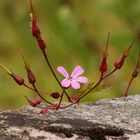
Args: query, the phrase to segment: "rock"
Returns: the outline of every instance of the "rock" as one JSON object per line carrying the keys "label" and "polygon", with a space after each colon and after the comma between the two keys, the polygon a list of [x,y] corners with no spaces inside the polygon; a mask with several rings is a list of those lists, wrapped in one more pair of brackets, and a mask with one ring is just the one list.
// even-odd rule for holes
{"label": "rock", "polygon": [[94,103],[80,103],[79,105],[75,105],[66,109],[49,111],[48,114],[42,115],[44,114],[38,114],[36,109],[28,106],[23,107],[20,109],[14,111],[10,110],[0,111],[0,140],[140,140],[140,95],[118,98],[101,100]]}

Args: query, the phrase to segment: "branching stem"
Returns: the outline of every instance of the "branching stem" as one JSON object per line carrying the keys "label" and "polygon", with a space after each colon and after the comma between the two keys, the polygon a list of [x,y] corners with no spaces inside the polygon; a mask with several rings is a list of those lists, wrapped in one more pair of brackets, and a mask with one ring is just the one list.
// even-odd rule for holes
{"label": "branching stem", "polygon": [[104,76],[103,77],[103,73],[101,73],[100,78],[96,84],[83,95],[81,96],[79,100],[80,100],[86,96],[88,94],[94,89],[106,78],[114,73],[117,69],[115,67],[115,69],[111,71],[111,72]]}
{"label": "branching stem", "polygon": [[37,89],[35,85],[36,84],[32,84],[33,87],[35,91],[41,99],[48,103],[49,104],[54,105],[52,103],[48,101],[43,97],[42,96]]}
{"label": "branching stem", "polygon": [[62,86],[54,71],[50,63],[46,54],[45,50],[42,50],[43,55],[45,58],[46,62],[48,65],[54,77],[59,85],[62,89],[63,91],[61,92],[64,92],[67,97],[68,101],[70,101],[70,97],[69,96],[65,90]]}

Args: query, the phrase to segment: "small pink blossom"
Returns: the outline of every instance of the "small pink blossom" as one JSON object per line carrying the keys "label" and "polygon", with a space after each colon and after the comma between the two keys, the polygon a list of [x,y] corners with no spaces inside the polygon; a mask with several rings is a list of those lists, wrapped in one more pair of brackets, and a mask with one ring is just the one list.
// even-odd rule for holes
{"label": "small pink blossom", "polygon": [[84,73],[84,69],[80,66],[76,66],[72,72],[71,75],[69,75],[65,68],[62,66],[58,66],[57,69],[58,72],[62,74],[65,78],[65,79],[61,81],[61,83],[62,87],[67,88],[71,86],[71,87],[75,89],[79,89],[80,87],[80,83],[83,84],[88,82],[88,78],[83,76],[79,76],[82,75]]}

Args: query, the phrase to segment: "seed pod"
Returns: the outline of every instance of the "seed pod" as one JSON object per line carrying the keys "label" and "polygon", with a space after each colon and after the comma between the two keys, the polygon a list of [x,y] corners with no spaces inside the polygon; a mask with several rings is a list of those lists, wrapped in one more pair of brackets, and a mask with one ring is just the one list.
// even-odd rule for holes
{"label": "seed pod", "polygon": [[37,81],[36,80],[34,73],[30,70],[32,69],[27,69],[27,73],[29,82],[32,84],[33,84]]}
{"label": "seed pod", "polygon": [[21,77],[17,75],[7,68],[1,64],[0,65],[0,66],[3,70],[7,72],[8,74],[9,75],[15,80],[18,85],[23,85],[24,83],[24,79]]}
{"label": "seed pod", "polygon": [[102,60],[100,65],[100,69],[99,69],[101,73],[103,73],[107,71],[107,58],[108,54],[107,49],[108,51],[108,46],[110,34],[110,33],[109,31],[107,41],[103,51],[103,55]]}
{"label": "seed pod", "polygon": [[135,38],[127,49],[128,50],[125,50],[123,54],[114,64],[114,65],[116,69],[120,69],[124,63],[125,60],[127,56],[128,56],[131,49],[136,39],[137,38]]}
{"label": "seed pod", "polygon": [[37,39],[37,40],[39,48],[43,50],[46,48],[46,45],[44,40],[40,38]]}
{"label": "seed pod", "polygon": [[58,99],[60,96],[61,95],[57,92],[53,92],[52,94],[51,92],[51,96],[55,99]]}
{"label": "seed pod", "polygon": [[120,69],[124,63],[124,62],[126,58],[125,54],[124,56],[123,54],[114,64],[114,65],[116,69]]}
{"label": "seed pod", "polygon": [[34,84],[36,81],[35,75],[34,74],[30,68],[30,67],[25,60],[24,58],[25,67],[27,74],[29,82],[29,83]]}
{"label": "seed pod", "polygon": [[11,76],[16,82],[18,85],[23,85],[24,83],[24,79],[21,77],[13,73],[12,72]]}
{"label": "seed pod", "polygon": [[30,4],[31,14],[30,13],[31,21],[32,31],[32,35],[37,38],[40,36],[40,30],[36,22],[35,15],[34,16],[34,11],[32,3],[32,1],[30,0]]}
{"label": "seed pod", "polygon": [[39,104],[41,103],[41,99],[38,95],[35,99],[32,100],[25,96],[25,97],[30,105],[33,107],[35,107]]}
{"label": "seed pod", "polygon": [[100,67],[100,71],[103,73],[107,71],[107,62],[106,57],[103,57]]}
{"label": "seed pod", "polygon": [[29,83],[33,84],[37,81],[36,80],[35,76],[30,67],[30,66],[26,61],[23,54],[20,52],[21,55],[23,59],[25,66],[25,67],[27,74],[29,82]]}
{"label": "seed pod", "polygon": [[40,30],[35,20],[32,20],[31,24],[32,22],[31,26],[32,24],[32,35],[37,38],[40,36]]}
{"label": "seed pod", "polygon": [[135,70],[132,74],[132,77],[135,78],[137,77],[138,73],[139,72]]}

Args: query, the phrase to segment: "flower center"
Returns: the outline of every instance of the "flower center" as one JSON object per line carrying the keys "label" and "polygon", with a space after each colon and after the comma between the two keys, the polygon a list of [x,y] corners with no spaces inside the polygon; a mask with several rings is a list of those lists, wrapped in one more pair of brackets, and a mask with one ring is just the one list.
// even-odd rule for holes
{"label": "flower center", "polygon": [[67,79],[71,81],[72,81],[73,77],[71,76]]}

